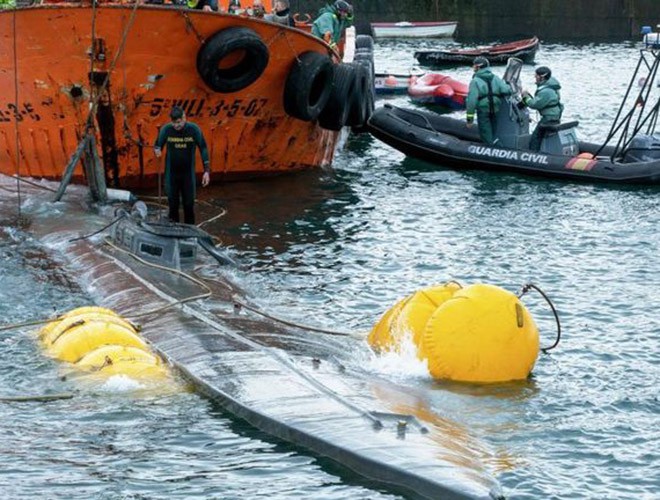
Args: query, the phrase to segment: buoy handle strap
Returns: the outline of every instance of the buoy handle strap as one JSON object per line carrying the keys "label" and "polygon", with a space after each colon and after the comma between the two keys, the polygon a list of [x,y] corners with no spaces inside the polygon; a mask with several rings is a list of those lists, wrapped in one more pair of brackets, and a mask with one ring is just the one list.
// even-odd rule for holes
{"label": "buoy handle strap", "polygon": [[53,339],[52,338],[51,344],[53,344],[63,335],[68,331],[79,326],[85,325],[86,321],[85,319],[81,319],[74,322],[67,326]]}
{"label": "buoy handle strap", "polygon": [[549,298],[539,287],[532,283],[527,283],[521,287],[521,290],[517,297],[520,298],[531,289],[533,289],[540,293],[549,305],[555,318],[557,326],[557,334],[555,342],[550,347],[541,348],[541,351],[546,354],[549,351],[555,348],[559,343],[561,335],[561,327],[560,322],[557,311],[553,304]]}

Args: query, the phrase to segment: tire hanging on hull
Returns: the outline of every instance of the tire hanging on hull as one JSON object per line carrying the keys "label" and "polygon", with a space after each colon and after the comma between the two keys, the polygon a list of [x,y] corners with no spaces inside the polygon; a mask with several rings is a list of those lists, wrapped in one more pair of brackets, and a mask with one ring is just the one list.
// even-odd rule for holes
{"label": "tire hanging on hull", "polygon": [[347,123],[356,86],[356,76],[354,64],[350,63],[346,64],[343,63],[336,66],[329,101],[319,116],[319,125],[323,128],[328,130],[339,131]]}
{"label": "tire hanging on hull", "polygon": [[363,126],[371,114],[372,110],[373,101],[369,102],[369,94],[371,93],[372,83],[368,67],[362,64],[354,64],[355,78],[355,85],[353,93],[349,97],[349,112],[347,118],[346,125],[358,128]]}
{"label": "tire hanging on hull", "polygon": [[268,64],[269,58],[268,48],[259,36],[253,30],[242,27],[230,27],[217,32],[208,39],[200,49],[197,55],[197,69],[200,76],[207,86],[218,93],[230,93],[240,91],[253,83],[262,75]]}
{"label": "tire hanging on hull", "polygon": [[283,99],[284,109],[289,116],[305,121],[315,121],[329,100],[334,71],[333,63],[328,56],[313,51],[309,51],[301,54],[295,59],[285,84]]}

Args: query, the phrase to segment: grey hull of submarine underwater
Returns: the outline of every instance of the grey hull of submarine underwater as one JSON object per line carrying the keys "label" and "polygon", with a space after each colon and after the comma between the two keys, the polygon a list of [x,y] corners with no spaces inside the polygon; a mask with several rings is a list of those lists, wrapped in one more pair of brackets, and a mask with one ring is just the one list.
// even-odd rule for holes
{"label": "grey hull of submarine underwater", "polygon": [[[168,360],[205,395],[236,416],[267,433],[325,457],[382,486],[423,498],[503,498],[500,486],[480,462],[464,429],[438,416],[435,421],[422,421],[413,415],[399,415],[398,408],[426,407],[423,393],[411,395],[409,390],[341,362],[348,342],[355,342],[351,350],[366,349],[366,345],[349,338],[332,338],[235,311],[233,298],[242,294],[240,288],[222,279],[204,281],[212,291],[213,299],[201,305],[192,303],[166,308],[171,304],[200,293],[198,284],[134,259],[122,249],[82,239],[68,245],[65,258],[82,283],[93,283],[92,293],[98,305],[112,309],[129,318],[145,311],[159,311],[143,318],[142,334],[159,353]],[[67,241],[70,233],[53,234],[53,228],[43,227],[49,241]]]}

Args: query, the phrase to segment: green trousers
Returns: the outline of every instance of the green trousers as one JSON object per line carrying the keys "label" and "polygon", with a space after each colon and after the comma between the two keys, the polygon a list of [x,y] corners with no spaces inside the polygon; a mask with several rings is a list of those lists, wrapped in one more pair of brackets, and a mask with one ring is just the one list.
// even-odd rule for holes
{"label": "green trousers", "polygon": [[477,120],[479,133],[481,138],[484,143],[489,144],[493,144],[496,134],[496,115],[492,115],[487,111],[481,111],[477,110]]}

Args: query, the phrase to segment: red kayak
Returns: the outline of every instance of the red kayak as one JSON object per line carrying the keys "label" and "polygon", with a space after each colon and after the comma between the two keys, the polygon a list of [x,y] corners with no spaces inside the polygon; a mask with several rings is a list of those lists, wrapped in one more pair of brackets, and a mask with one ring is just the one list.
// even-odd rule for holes
{"label": "red kayak", "polygon": [[439,105],[445,107],[453,109],[465,109],[465,102],[468,92],[468,85],[443,74],[437,73],[428,73],[420,77],[412,79],[408,89],[408,94],[414,102]]}

